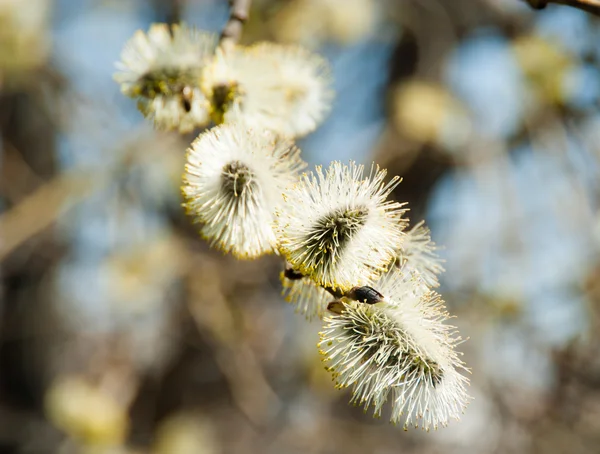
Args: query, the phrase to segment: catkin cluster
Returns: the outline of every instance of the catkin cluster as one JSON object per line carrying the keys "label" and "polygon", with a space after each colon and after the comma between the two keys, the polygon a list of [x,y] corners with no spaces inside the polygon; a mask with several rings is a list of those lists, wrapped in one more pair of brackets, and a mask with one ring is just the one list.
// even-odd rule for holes
{"label": "catkin cluster", "polygon": [[409,230],[405,205],[388,198],[401,179],[386,179],[386,171],[373,164],[369,168],[353,163],[332,162],[328,167],[301,174],[306,167],[294,140],[313,131],[326,117],[333,99],[329,66],[324,59],[299,47],[265,43],[220,47],[215,36],[184,25],[154,24],[146,34],[139,30],[124,48],[115,78],[125,95],[137,100],[140,111],[154,122],[155,128],[187,132],[212,125],[197,137],[188,149],[182,188],[186,210],[200,224],[200,234],[212,245],[240,259],[254,259],[270,252],[285,259],[285,269],[281,274],[284,297],[309,319],[318,318],[323,323],[319,350],[338,387],[351,389],[353,402],[373,410],[378,416],[384,404],[390,401],[392,422],[434,429],[458,418],[468,403],[466,370],[455,348],[460,339],[454,328],[445,323],[449,317],[439,295],[433,290],[443,269],[428,230],[421,222]]}

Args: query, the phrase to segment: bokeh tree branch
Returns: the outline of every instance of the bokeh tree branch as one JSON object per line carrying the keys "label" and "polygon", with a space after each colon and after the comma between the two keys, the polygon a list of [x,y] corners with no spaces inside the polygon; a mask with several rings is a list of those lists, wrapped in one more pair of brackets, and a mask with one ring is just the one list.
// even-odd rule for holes
{"label": "bokeh tree branch", "polygon": [[592,14],[600,16],[600,0],[525,0],[533,9],[541,9],[545,8],[549,4],[556,4],[570,6],[575,8],[580,9]]}
{"label": "bokeh tree branch", "polygon": [[225,49],[231,47],[237,43],[241,36],[244,23],[247,21],[251,4],[251,0],[230,0],[230,16],[228,21],[222,31],[220,38],[221,47]]}

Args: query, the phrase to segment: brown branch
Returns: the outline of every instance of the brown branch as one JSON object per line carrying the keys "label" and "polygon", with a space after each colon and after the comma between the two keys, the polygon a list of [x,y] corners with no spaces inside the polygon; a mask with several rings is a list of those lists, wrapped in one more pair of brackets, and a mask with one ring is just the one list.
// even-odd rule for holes
{"label": "brown branch", "polygon": [[600,0],[525,0],[533,9],[541,9],[545,8],[549,4],[557,4],[569,6],[575,8],[580,9],[589,13],[600,16]]}
{"label": "brown branch", "polygon": [[222,31],[220,38],[220,44],[223,49],[229,49],[235,45],[240,40],[244,23],[248,20],[251,4],[251,0],[230,0],[230,16],[228,21]]}
{"label": "brown branch", "polygon": [[169,9],[168,10],[166,23],[176,24],[182,21],[182,14],[184,7],[184,0],[171,0]]}
{"label": "brown branch", "polygon": [[93,174],[84,171],[76,170],[64,173],[38,187],[28,195],[19,199],[18,203],[0,215],[0,262],[22,244],[48,227],[70,208],[82,201],[96,190],[100,190],[114,180],[116,174],[132,161],[143,163],[150,159],[154,159],[156,153],[147,153],[147,147],[131,147],[121,155],[121,159],[112,166],[108,166],[102,172]]}
{"label": "brown branch", "polygon": [[18,204],[0,216],[0,237],[3,241],[0,245],[0,261],[28,239],[37,234],[50,225],[65,211],[79,201],[87,196],[96,182],[87,174],[76,174],[66,173],[43,185],[32,194],[25,198]]}
{"label": "brown branch", "polygon": [[165,22],[169,24],[176,24],[181,23],[185,0],[151,0],[150,2],[154,10],[156,20],[160,22]]}
{"label": "brown branch", "polygon": [[[348,291],[344,292],[329,286],[322,285],[321,288],[322,288],[333,296],[336,300],[328,305],[328,310],[336,313],[339,308],[339,300],[342,298],[346,298],[367,304],[375,304],[384,301],[385,298],[382,294],[372,287],[368,286],[357,286],[352,288]],[[299,280],[305,277],[303,274],[293,269],[292,265],[287,261],[284,273],[284,278],[291,280]]]}

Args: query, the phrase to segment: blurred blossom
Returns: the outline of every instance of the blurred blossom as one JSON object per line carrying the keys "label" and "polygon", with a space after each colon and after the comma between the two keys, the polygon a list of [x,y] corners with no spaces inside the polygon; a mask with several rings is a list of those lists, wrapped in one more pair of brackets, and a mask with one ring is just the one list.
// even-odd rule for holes
{"label": "blurred blossom", "polygon": [[[183,169],[186,144],[177,136],[151,132],[143,128],[132,133],[122,133],[108,127],[105,135],[93,145],[85,145],[83,130],[71,135],[61,143],[62,165],[72,172],[90,172],[95,189],[91,196],[73,208],[58,221],[63,235],[72,239],[74,255],[84,254],[86,260],[95,257],[102,257],[113,248],[128,244],[142,237],[150,236],[165,228],[166,219],[152,210],[167,205],[180,205],[179,187],[181,174]],[[90,124],[83,122],[82,127],[89,131]],[[115,136],[120,140],[114,144]],[[108,136],[112,133],[112,141]]]}
{"label": "blurred blossom", "polygon": [[417,142],[434,143],[446,148],[455,149],[464,146],[471,132],[471,122],[460,102],[456,99],[441,86],[416,80],[415,81],[405,82],[394,90],[394,112],[393,117],[396,128]]}
{"label": "blurred blossom", "polygon": [[509,47],[510,43],[497,34],[487,33],[471,36],[461,43],[451,56],[447,68],[447,77],[450,85],[473,113],[473,127],[481,134],[496,138],[505,137],[515,133],[520,126],[525,110],[527,95],[517,63]]}
{"label": "blurred blossom", "polygon": [[48,418],[59,428],[82,444],[88,445],[118,446],[124,441],[128,431],[129,421],[126,408],[104,390],[77,376],[70,376],[57,379],[47,391],[45,398],[45,407]]}
{"label": "blurred blossom", "polygon": [[191,413],[180,413],[168,417],[160,423],[152,449],[152,454],[216,454],[221,452],[214,430],[212,423],[208,418]]}
{"label": "blurred blossom", "polygon": [[61,262],[56,271],[54,282],[54,296],[57,307],[67,328],[78,335],[111,334],[125,335],[137,366],[143,369],[162,363],[178,333],[171,331],[171,314],[177,309],[172,300],[177,296],[178,283],[185,261],[183,251],[179,243],[167,233],[158,234],[150,235],[114,249],[102,259],[82,256]]}
{"label": "blurred blossom", "polygon": [[562,103],[569,97],[568,88],[566,83],[567,77],[571,74],[573,66],[573,59],[558,43],[544,39],[534,35],[520,37],[513,41],[513,48],[518,62],[532,89],[537,96],[548,103]]}
{"label": "blurred blossom", "polygon": [[[102,308],[124,314],[149,311],[162,303],[169,287],[180,273],[183,256],[177,241],[164,235],[162,236],[151,236],[123,247],[116,248],[101,261],[81,258],[66,262],[59,269],[56,283],[60,302],[73,310],[78,308],[84,318],[86,313]],[[96,324],[100,321],[96,315]]]}
{"label": "blurred blossom", "polygon": [[10,86],[23,80],[21,76],[29,71],[41,67],[46,61],[50,46],[50,42],[48,30],[49,22],[49,16],[52,0],[29,0],[25,3],[21,0],[0,0],[0,89],[6,83]]}
{"label": "blurred blossom", "polygon": [[137,100],[137,106],[144,116],[153,120],[155,128],[163,130],[177,130],[181,133],[188,133],[209,123],[209,102],[200,90],[199,82],[204,66],[211,58],[217,44],[216,35],[204,32],[184,24],[151,24],[147,34],[139,29],[124,46],[121,55],[121,61],[116,64],[118,71],[114,76],[114,80],[119,83],[123,94]]}
{"label": "blurred blossom", "polygon": [[325,59],[299,46],[262,42],[248,47],[238,46],[227,52],[219,50],[203,71],[201,81],[202,90],[210,101],[211,115],[215,123],[236,122],[255,128],[265,128],[279,134],[291,137],[301,137],[315,130],[329,112],[333,95],[331,88],[331,78],[329,64]]}
{"label": "blurred blossom", "polygon": [[347,0],[342,3],[337,0],[293,0],[284,4],[274,17],[271,24],[275,36],[279,41],[298,43],[310,47],[317,47],[328,40],[348,45],[366,38],[372,31],[375,25],[378,13],[378,0]]}
{"label": "blurred blossom", "polygon": [[[75,256],[69,261],[63,262],[58,268],[55,281],[56,296],[59,306],[64,308],[67,318],[73,321],[75,326],[79,325],[79,320],[87,320],[90,325],[87,329],[102,326],[106,329],[112,325],[111,318],[153,311],[162,305],[169,290],[181,271],[183,256],[179,244],[165,232],[157,233],[145,237],[131,238],[129,244],[117,245],[105,252],[104,258],[95,257]],[[91,237],[102,237],[107,234],[97,230]],[[118,228],[132,228],[122,224]]]}
{"label": "blurred blossom", "polygon": [[165,237],[152,238],[149,242],[135,244],[128,248],[115,251],[101,266],[100,273],[105,274],[110,283],[108,299],[117,311],[136,313],[151,310],[158,305],[164,302],[165,292],[181,273],[183,265],[183,252],[179,243],[174,237]]}

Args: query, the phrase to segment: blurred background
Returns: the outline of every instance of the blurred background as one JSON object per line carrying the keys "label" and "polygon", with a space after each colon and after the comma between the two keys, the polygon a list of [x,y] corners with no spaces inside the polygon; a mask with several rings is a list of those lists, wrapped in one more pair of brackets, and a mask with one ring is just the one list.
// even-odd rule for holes
{"label": "blurred background", "polygon": [[301,43],[331,60],[337,95],[331,115],[321,128],[299,143],[309,164],[325,164],[334,159],[378,163],[404,178],[394,197],[409,202],[412,223],[426,219],[446,261],[441,291],[466,342],[461,347],[472,370],[471,394],[475,397],[461,421],[432,433],[402,430],[348,405],[349,391],[336,391],[317,354],[319,322],[308,323],[280,297],[280,263],[275,256],[242,263],[208,248],[180,207],[179,187],[185,149],[194,137],[154,132],[111,78],[122,47],[135,31],[157,21],[184,22],[218,33],[229,16],[226,0],[0,0],[0,453],[145,453],[156,454],[303,453],[344,454],[431,453],[600,453],[600,20],[577,9],[553,5],[536,12],[519,0],[255,0],[242,42],[265,40]]}

